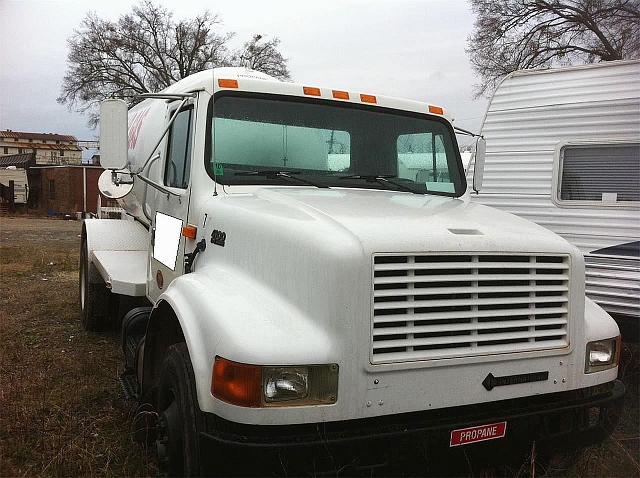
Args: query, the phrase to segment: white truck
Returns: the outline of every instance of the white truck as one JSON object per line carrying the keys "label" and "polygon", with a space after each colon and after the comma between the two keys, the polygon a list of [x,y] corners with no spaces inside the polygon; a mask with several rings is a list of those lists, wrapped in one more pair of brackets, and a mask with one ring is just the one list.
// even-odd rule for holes
{"label": "white truck", "polygon": [[[148,302],[128,312],[121,323],[128,389],[140,403],[134,424],[139,438],[156,442],[162,465],[173,475],[194,475],[218,470],[227,446],[246,454],[267,449],[348,449],[363,442],[382,440],[387,448],[429,436],[436,448],[469,445],[481,441],[601,439],[614,426],[624,387],[617,379],[621,342],[617,325],[605,311],[585,297],[583,257],[578,250],[552,232],[516,216],[469,201],[465,176],[450,117],[442,107],[372,94],[281,82],[251,70],[223,68],[197,73],[156,94],[151,94],[129,111],[119,99],[103,102],[101,116],[101,192],[119,200],[131,220],[85,220],[81,236],[80,290],[83,325],[91,331],[107,326],[112,299]],[[482,181],[483,139],[478,137],[473,185],[478,190]]]}
{"label": "white truck", "polygon": [[6,168],[0,168],[0,184],[8,188],[12,180],[14,183],[14,204],[27,204],[29,192],[28,180],[26,170],[22,168],[17,168],[14,166],[10,166]]}

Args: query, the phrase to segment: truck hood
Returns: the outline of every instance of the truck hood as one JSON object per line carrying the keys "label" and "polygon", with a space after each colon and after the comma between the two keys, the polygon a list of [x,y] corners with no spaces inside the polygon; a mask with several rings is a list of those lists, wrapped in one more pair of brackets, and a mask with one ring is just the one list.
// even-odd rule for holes
{"label": "truck hood", "polygon": [[[349,384],[350,374],[358,374],[359,367],[373,367],[370,360],[374,291],[374,253],[415,254],[458,254],[464,256],[480,253],[499,255],[511,252],[517,254],[570,254],[573,273],[581,273],[581,259],[577,250],[553,233],[525,220],[464,199],[379,190],[347,189],[314,189],[302,187],[253,187],[208,197],[191,211],[191,220],[199,225],[197,234],[207,240],[206,250],[196,259],[195,271],[171,282],[167,295],[176,283],[180,284],[202,303],[191,315],[204,315],[214,322],[212,329],[229,331],[216,335],[220,345],[216,353],[240,362],[284,364],[305,363],[340,363],[342,380]],[[575,311],[581,311],[584,290],[579,281],[570,281]],[[233,328],[225,327],[226,322],[235,324]]]}
{"label": "truck hood", "polygon": [[[260,214],[260,221],[250,220],[253,233],[259,233],[258,224],[264,223],[266,236],[279,235],[281,241],[288,242],[293,238],[293,245],[298,245],[307,233],[323,243],[338,241],[358,243],[365,253],[386,252],[469,251],[532,252],[568,252],[574,250],[567,242],[548,230],[516,216],[464,199],[381,190],[282,188],[260,188],[251,193],[229,194],[222,199],[230,215],[238,218]],[[219,210],[215,212],[218,218],[223,211]]]}

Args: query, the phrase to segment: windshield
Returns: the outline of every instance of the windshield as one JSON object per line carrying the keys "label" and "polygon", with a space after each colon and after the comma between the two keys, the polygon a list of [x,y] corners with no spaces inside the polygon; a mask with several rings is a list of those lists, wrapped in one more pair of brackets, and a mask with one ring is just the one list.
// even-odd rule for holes
{"label": "windshield", "polygon": [[457,196],[464,194],[466,185],[452,128],[446,121],[428,116],[354,105],[267,95],[227,95],[216,97],[213,112],[211,136],[213,146],[206,165],[209,173],[220,184],[270,184],[305,185],[286,176],[307,180],[310,185],[396,190]]}

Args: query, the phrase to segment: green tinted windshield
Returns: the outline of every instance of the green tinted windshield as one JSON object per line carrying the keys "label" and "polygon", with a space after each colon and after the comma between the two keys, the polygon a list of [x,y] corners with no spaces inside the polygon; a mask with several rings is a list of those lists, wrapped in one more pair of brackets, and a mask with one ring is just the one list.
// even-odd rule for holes
{"label": "green tinted windshield", "polygon": [[[211,133],[212,154],[207,162],[208,172],[221,184],[293,184],[284,178],[268,173],[281,171],[331,187],[360,187],[395,190],[400,188],[420,193],[430,193],[460,196],[466,188],[452,127],[444,121],[425,115],[407,114],[390,110],[359,106],[348,103],[314,102],[283,97],[225,95],[217,98],[214,103]],[[376,181],[375,177],[384,177],[389,181]]]}

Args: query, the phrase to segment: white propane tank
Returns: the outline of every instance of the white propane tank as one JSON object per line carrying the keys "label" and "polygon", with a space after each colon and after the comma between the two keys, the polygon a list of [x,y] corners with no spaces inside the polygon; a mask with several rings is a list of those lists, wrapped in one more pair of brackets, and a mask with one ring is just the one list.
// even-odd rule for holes
{"label": "white propane tank", "polygon": [[[147,99],[130,109],[128,115],[128,169],[133,173],[141,173],[145,176],[150,177],[149,171],[159,167],[158,160],[149,163],[144,171],[140,171],[164,129],[165,117],[168,105],[165,100],[157,99]],[[129,214],[145,223],[149,223],[150,219],[145,214],[143,207],[147,190],[149,186],[138,178],[134,178],[134,185],[132,191],[125,196],[117,200],[118,204]],[[165,142],[162,142],[155,153],[156,156]]]}

